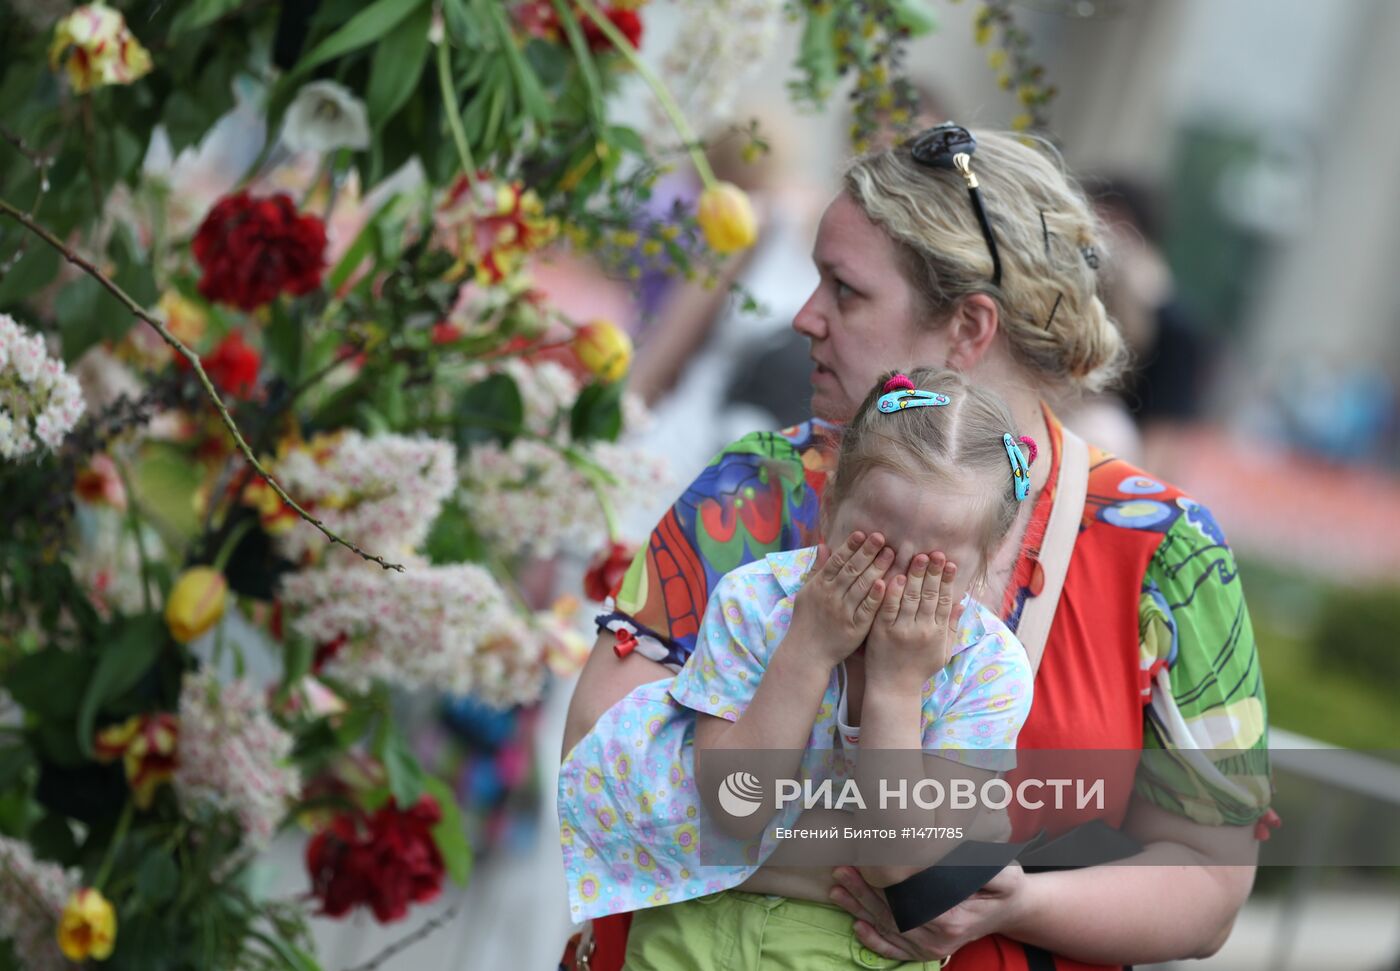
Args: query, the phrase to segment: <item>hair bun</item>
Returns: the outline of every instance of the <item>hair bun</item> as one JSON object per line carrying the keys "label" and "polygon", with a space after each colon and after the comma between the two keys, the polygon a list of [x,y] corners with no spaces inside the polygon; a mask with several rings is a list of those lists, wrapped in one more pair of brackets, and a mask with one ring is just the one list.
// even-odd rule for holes
{"label": "hair bun", "polygon": [[1038,448],[1036,442],[1029,436],[1023,435],[1019,437],[1018,441],[1026,446],[1029,453],[1027,460],[1028,465],[1035,463],[1038,453]]}
{"label": "hair bun", "polygon": [[900,390],[915,390],[915,386],[909,377],[902,373],[897,372],[887,380],[883,387],[883,393],[888,393]]}

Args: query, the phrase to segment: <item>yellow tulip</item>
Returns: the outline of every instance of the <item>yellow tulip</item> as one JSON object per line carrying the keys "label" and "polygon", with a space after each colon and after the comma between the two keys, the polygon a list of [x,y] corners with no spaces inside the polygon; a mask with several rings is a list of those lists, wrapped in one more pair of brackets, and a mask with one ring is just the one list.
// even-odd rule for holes
{"label": "yellow tulip", "polygon": [[73,893],[65,905],[58,929],[58,943],[63,954],[72,961],[105,960],[113,951],[116,935],[116,916],[111,903],[95,888],[83,888]]}
{"label": "yellow tulip", "polygon": [[581,365],[593,375],[606,382],[615,382],[625,375],[630,365],[633,349],[631,340],[627,333],[608,320],[601,319],[590,322],[577,330],[573,340],[573,350]]}
{"label": "yellow tulip", "polygon": [[58,22],[50,47],[49,56],[51,68],[56,70],[67,54],[66,66],[74,92],[82,94],[100,86],[131,83],[151,71],[152,61],[149,53],[130,32],[120,12],[100,2],[80,7]]}
{"label": "yellow tulip", "polygon": [[206,566],[199,566],[190,569],[180,576],[170,594],[165,607],[165,618],[172,635],[182,644],[186,644],[200,636],[216,624],[224,613],[227,596],[227,582],[220,572]]}
{"label": "yellow tulip", "polygon": [[748,196],[739,187],[727,182],[720,182],[704,190],[699,202],[697,219],[711,248],[722,255],[745,249],[753,245],[758,235],[757,220]]}

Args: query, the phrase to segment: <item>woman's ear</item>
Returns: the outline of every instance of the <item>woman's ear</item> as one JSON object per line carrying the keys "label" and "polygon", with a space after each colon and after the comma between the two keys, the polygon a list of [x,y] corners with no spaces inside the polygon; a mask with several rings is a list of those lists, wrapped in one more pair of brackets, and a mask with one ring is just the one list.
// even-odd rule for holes
{"label": "woman's ear", "polygon": [[999,329],[999,309],[995,301],[987,294],[975,293],[961,300],[954,310],[945,333],[948,341],[947,362],[949,366],[967,374],[981,361],[993,344]]}

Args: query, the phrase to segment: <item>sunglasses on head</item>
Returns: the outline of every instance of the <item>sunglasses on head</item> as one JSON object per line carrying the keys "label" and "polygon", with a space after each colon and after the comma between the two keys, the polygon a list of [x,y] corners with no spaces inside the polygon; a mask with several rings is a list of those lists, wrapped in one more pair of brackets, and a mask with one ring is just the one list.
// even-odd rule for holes
{"label": "sunglasses on head", "polygon": [[933,168],[952,169],[958,172],[965,180],[974,211],[991,255],[993,266],[991,280],[994,286],[999,286],[1001,279],[1001,263],[995,239],[979,190],[979,182],[971,167],[971,158],[976,150],[976,140],[966,128],[951,122],[947,122],[913,136],[907,143],[913,159],[921,165]]}

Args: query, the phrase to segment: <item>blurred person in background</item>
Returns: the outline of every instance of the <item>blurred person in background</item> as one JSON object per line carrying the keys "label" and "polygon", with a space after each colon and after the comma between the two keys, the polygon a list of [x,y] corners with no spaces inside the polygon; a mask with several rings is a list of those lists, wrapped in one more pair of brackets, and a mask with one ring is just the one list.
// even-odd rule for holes
{"label": "blurred person in background", "polygon": [[[759,127],[767,151],[746,152],[751,136],[738,128],[713,139],[707,154],[718,179],[738,185],[749,195],[758,217],[760,236],[754,247],[730,258],[711,287],[700,281],[671,281],[655,304],[652,322],[640,325],[637,356],[629,376],[629,388],[652,407],[651,421],[639,440],[669,461],[671,472],[680,481],[689,481],[727,442],[756,427],[777,427],[772,415],[751,403],[730,398],[727,393],[738,361],[749,355],[752,348],[791,332],[786,325],[800,305],[800,295],[816,283],[805,248],[821,202],[815,190],[783,176],[792,170],[790,133],[779,118],[762,118]],[[799,419],[806,416],[808,366],[802,356],[784,356],[790,367],[786,384],[796,396]],[[745,310],[730,288],[736,284],[759,303],[758,311]],[[655,521],[653,515],[639,527],[645,533]]]}
{"label": "blurred person in background", "polygon": [[[1142,762],[1137,783],[1115,793],[1098,815],[1144,846],[1128,865],[1029,875],[1014,864],[937,920],[903,934],[895,931],[885,898],[850,868],[759,871],[743,889],[834,903],[853,915],[857,944],[892,961],[936,961],[956,952],[962,967],[980,969],[1109,967],[1211,955],[1222,945],[1253,884],[1256,844],[1278,820],[1273,814],[1262,678],[1233,555],[1211,513],[1174,487],[1071,436],[1046,403],[1078,390],[1095,392],[1116,378],[1127,352],[1099,297],[1097,217],[1052,153],[1029,147],[1017,136],[940,127],[896,148],[858,158],[822,218],[812,254],[819,281],[792,323],[810,342],[814,420],[782,432],[750,434],[718,455],[667,512],[615,593],[571,703],[563,747],[565,759],[598,718],[634,687],[670,677],[689,656],[712,585],[728,570],[768,554],[809,545],[841,425],[882,370],[922,365],[949,366],[998,392],[1046,457],[1030,467],[1030,497],[988,572],[993,604],[1016,633],[1044,590],[1059,590],[1035,684],[1035,702],[1017,748],[1172,752],[1179,761],[1165,774]],[[1048,522],[1061,501],[1069,511],[1068,570],[1040,562]],[[1013,839],[1029,838],[1039,825],[1034,811],[1012,806]],[[980,191],[955,169],[957,153],[971,153]],[[602,935],[616,945],[627,924],[623,914]]]}

